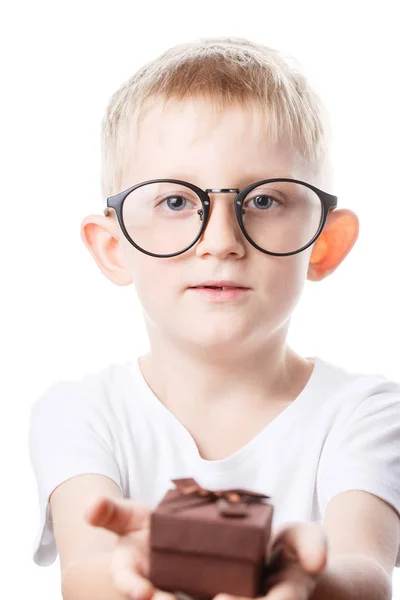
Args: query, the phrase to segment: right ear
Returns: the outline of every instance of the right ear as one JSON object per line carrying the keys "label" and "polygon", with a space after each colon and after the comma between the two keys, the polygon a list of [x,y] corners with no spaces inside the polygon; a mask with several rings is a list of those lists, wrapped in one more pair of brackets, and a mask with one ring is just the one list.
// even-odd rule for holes
{"label": "right ear", "polygon": [[82,240],[102,272],[108,279],[117,285],[123,286],[130,285],[133,281],[120,245],[120,237],[122,233],[119,228],[118,221],[110,216],[89,215],[82,220],[80,233]]}

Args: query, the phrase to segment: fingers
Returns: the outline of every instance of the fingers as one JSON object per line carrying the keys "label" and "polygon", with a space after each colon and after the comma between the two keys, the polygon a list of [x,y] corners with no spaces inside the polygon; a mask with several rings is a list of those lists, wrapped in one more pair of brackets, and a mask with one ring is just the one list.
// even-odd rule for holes
{"label": "fingers", "polygon": [[[316,586],[316,583],[310,575],[307,575],[298,563],[294,563],[285,569],[277,575],[270,578],[268,593],[264,596],[257,600],[309,600],[312,596]],[[249,600],[248,598],[227,594],[219,594],[212,600]]]}
{"label": "fingers", "polygon": [[265,597],[265,600],[307,600],[312,597],[317,583],[314,576],[305,572],[298,562],[291,564],[276,575],[269,578],[268,583],[268,592]]}
{"label": "fingers", "polygon": [[135,600],[176,600],[173,594],[156,589],[147,578],[148,572],[148,558],[143,550],[144,542],[143,532],[139,532],[125,538],[121,538],[113,555],[112,564],[112,569],[114,582],[118,590],[128,598]]}
{"label": "fingers", "polygon": [[144,577],[144,567],[142,555],[130,539],[121,538],[118,545],[113,554],[111,567],[115,586],[122,594],[134,600],[151,600],[154,590],[153,584]]}
{"label": "fingers", "polygon": [[305,570],[313,574],[317,574],[323,570],[326,565],[327,559],[327,542],[326,535],[318,523],[295,523],[284,527],[279,531],[273,545],[275,549],[281,547],[282,555],[284,559],[296,559]]}
{"label": "fingers", "polygon": [[291,582],[283,582],[275,587],[266,597],[265,595],[265,600],[309,600],[313,591],[314,587],[310,590],[306,588],[300,587],[296,584]]}
{"label": "fingers", "polygon": [[145,529],[131,534],[135,540],[135,545],[141,558],[140,567],[140,571],[142,575],[148,577],[150,572],[150,557],[149,534],[149,529]]}
{"label": "fingers", "polygon": [[91,504],[85,513],[85,518],[89,524],[98,527],[102,527],[119,535],[123,535],[130,532],[145,528],[150,526],[150,510],[146,505],[132,501],[128,499],[114,499],[101,497]]}
{"label": "fingers", "polygon": [[159,590],[156,590],[153,597],[153,600],[176,600],[176,598],[174,594],[170,594],[170,593]]}

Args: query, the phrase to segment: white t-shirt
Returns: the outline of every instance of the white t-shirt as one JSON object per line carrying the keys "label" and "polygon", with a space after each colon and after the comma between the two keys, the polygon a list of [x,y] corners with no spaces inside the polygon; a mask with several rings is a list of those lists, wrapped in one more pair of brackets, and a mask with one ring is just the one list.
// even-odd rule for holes
{"label": "white t-shirt", "polygon": [[[225,459],[209,461],[202,458],[192,437],[184,426],[154,395],[142,375],[137,361],[111,365],[76,381],[62,381],[54,384],[33,404],[29,438],[31,460],[38,486],[40,521],[32,557],[39,566],[51,565],[57,557],[49,499],[50,494],[62,482],[78,474],[95,473],[108,476],[119,486],[124,497],[143,502],[154,508],[172,485],[171,478],[194,477],[204,488],[213,489],[246,488],[269,495],[274,506],[273,527],[292,521],[322,521],[328,502],[340,492],[352,489],[365,490],[385,500],[400,513],[400,385],[377,375],[352,374],[316,357],[312,374],[301,394],[244,447]],[[400,550],[396,566],[400,566]]]}

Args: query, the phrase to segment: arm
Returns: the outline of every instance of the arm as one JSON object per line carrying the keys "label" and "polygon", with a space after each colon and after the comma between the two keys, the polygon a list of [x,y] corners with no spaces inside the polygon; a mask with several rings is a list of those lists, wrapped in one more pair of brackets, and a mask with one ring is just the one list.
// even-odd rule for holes
{"label": "arm", "polygon": [[85,475],[72,478],[57,488],[51,500],[54,517],[54,530],[60,557],[62,576],[62,594],[64,600],[127,600],[133,598],[143,600],[174,600],[174,596],[156,589],[148,579],[149,569],[149,543],[150,511],[147,505],[122,498],[120,488],[110,479],[100,475]]}
{"label": "arm", "polygon": [[313,594],[310,600],[392,600],[392,595],[391,582],[387,575],[376,561],[367,557],[362,555],[358,556],[352,555],[337,557],[330,562],[318,580],[317,585]]}
{"label": "arm", "polygon": [[336,495],[326,509],[324,524],[324,528],[328,541],[328,565],[318,579],[316,587],[311,600],[392,600],[392,577],[400,540],[400,520],[395,510],[388,504],[373,494],[358,490],[352,490]]}
{"label": "arm", "polygon": [[84,514],[90,504],[99,496],[118,498],[122,497],[121,491],[113,481],[105,476],[94,474],[87,474],[74,477],[69,479],[55,489],[50,498],[55,538],[60,559],[63,600],[123,600],[124,596],[116,590],[111,574],[111,558],[118,539],[117,535],[109,531],[92,527],[85,521]]}
{"label": "arm", "polygon": [[[272,571],[267,580],[267,593],[261,600],[352,600],[391,600],[392,592],[392,578],[400,541],[400,520],[398,514],[389,504],[372,494],[358,490],[350,490],[336,495],[329,503],[325,512],[324,529],[316,522],[303,522],[284,525],[275,530],[272,539]],[[249,600],[228,594],[218,594],[213,600]]]}
{"label": "arm", "polygon": [[62,600],[126,600],[126,596],[118,591],[115,586],[111,571],[111,564],[112,552],[103,551],[83,558],[75,563],[70,565],[64,572],[62,579]]}

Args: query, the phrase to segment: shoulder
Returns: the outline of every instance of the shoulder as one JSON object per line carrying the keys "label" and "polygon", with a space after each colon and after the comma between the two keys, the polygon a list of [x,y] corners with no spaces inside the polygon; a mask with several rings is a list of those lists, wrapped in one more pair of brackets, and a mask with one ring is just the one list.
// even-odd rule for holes
{"label": "shoulder", "polygon": [[46,388],[34,401],[31,406],[31,421],[42,419],[48,414],[50,418],[57,416],[60,421],[77,416],[98,419],[105,415],[109,416],[118,409],[118,404],[121,404],[126,396],[126,390],[129,385],[129,379],[131,363],[113,363],[99,369],[74,378],[56,381]]}
{"label": "shoulder", "polygon": [[[382,481],[392,481],[393,477],[400,478],[400,463],[398,449],[398,441],[400,437],[400,385],[379,374],[342,373],[342,384],[336,387],[336,391],[329,394],[324,409],[327,415],[326,425],[320,463],[321,470],[332,483],[334,472],[336,477],[344,479],[350,470],[353,484],[355,471],[360,485],[371,478],[371,473],[375,472],[375,479]],[[338,368],[329,366],[334,372]]]}
{"label": "shoulder", "polygon": [[400,383],[389,379],[381,373],[369,373],[352,371],[317,357],[316,364],[318,371],[318,380],[319,388],[326,400],[325,405],[328,411],[332,411],[340,421],[341,426],[347,420],[355,418],[359,415],[371,414],[382,411],[384,408],[400,411]]}
{"label": "shoulder", "polygon": [[400,513],[400,496],[398,484],[400,476],[400,460],[398,440],[400,439],[400,385],[380,374],[350,373],[328,364],[325,370],[341,374],[341,384],[329,398],[334,408],[331,410],[318,464],[318,492],[322,515],[332,498],[342,492],[354,490],[368,492],[387,502]]}

